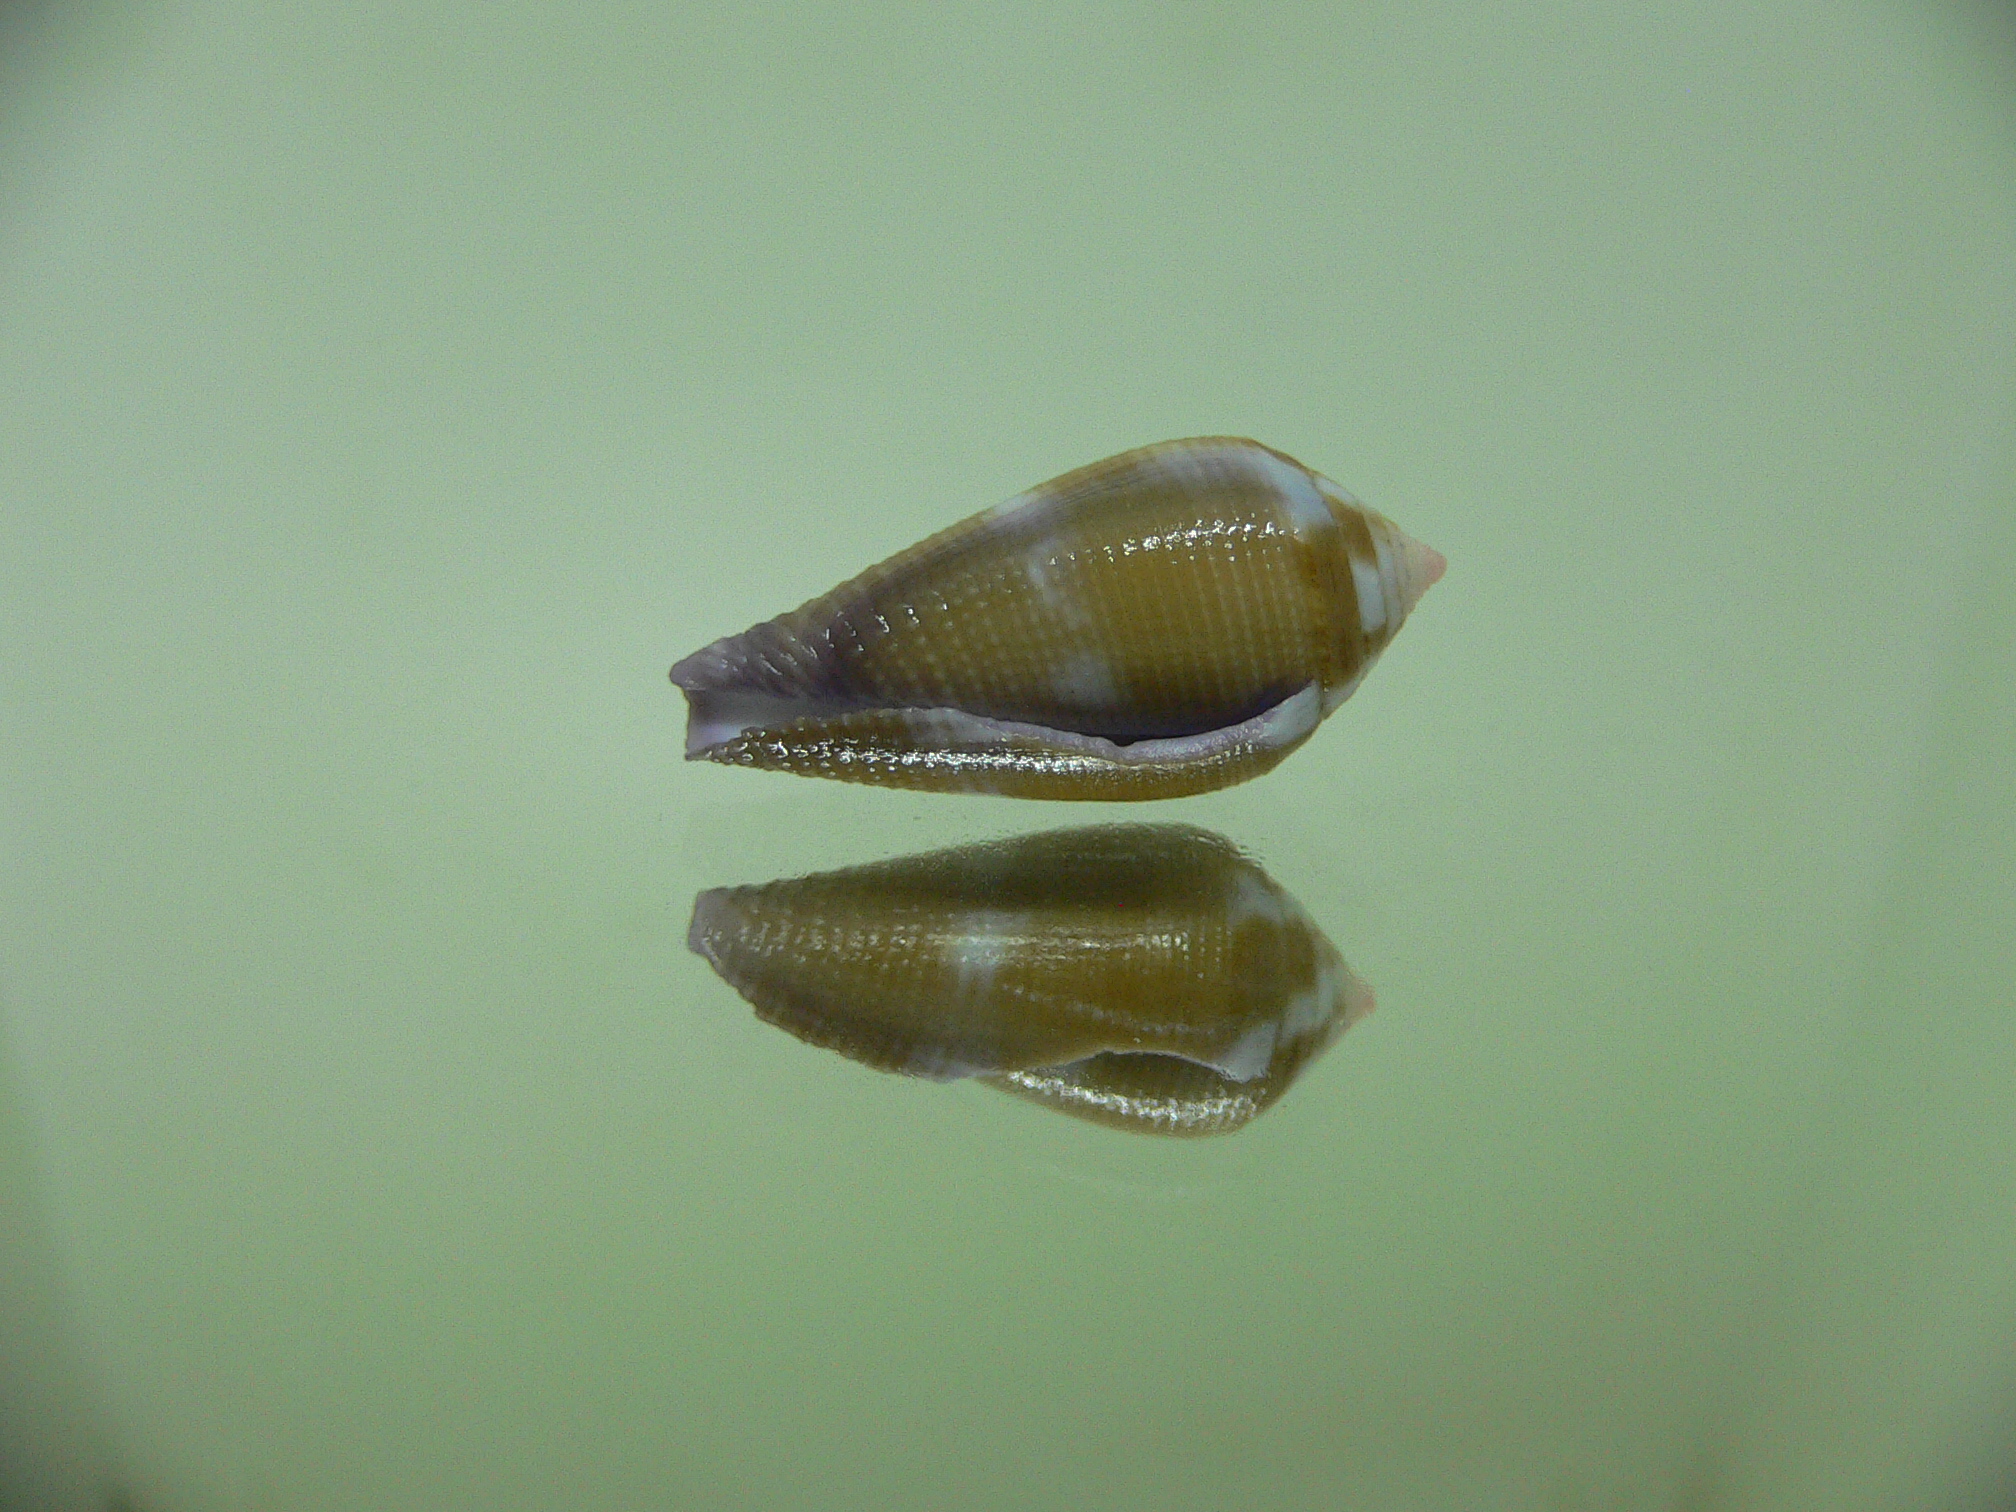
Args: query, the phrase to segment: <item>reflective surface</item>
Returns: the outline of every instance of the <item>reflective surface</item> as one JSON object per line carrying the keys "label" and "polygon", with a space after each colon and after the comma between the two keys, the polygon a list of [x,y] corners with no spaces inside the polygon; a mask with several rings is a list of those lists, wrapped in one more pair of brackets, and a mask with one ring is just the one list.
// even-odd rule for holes
{"label": "reflective surface", "polygon": [[[0,130],[0,1010],[26,1190],[113,1466],[140,1506],[174,1508],[1210,1509],[1564,1508],[1964,1506],[2008,1421],[2016,1225],[2010,893],[2016,88],[2000,38],[1932,4],[1797,6],[784,8],[211,4],[6,16]],[[796,1045],[755,1018],[681,942],[696,892],[1141,813],[877,791],[684,764],[675,657],[916,542],[961,509],[1155,437],[1254,434],[1337,477],[1453,564],[1349,706],[1269,778],[1148,812],[1227,835],[1292,890],[1381,1001],[1275,1108],[1227,1140],[1133,1140],[966,1084],[912,1087]]]}
{"label": "reflective surface", "polygon": [[794,880],[706,891],[696,901],[687,942],[769,1022],[804,1040],[883,1070],[940,1080],[974,1077],[1057,1110],[1135,1132],[1181,1136],[1234,1132],[1267,1108],[1374,1000],[1299,904],[1225,838],[1189,825],[1091,826],[951,849]]}

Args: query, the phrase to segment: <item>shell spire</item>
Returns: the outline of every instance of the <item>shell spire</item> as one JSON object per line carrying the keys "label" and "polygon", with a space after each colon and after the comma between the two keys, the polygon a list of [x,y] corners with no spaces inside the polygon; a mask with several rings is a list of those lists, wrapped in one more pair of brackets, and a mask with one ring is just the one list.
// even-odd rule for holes
{"label": "shell spire", "polygon": [[687,656],[670,673],[689,699],[687,758],[897,787],[1060,799],[1153,799],[1222,788],[1272,769],[1348,697],[1445,566],[1443,558],[1293,459],[1247,439],[1207,438],[1161,443],[1076,470],[937,534],[794,610]]}

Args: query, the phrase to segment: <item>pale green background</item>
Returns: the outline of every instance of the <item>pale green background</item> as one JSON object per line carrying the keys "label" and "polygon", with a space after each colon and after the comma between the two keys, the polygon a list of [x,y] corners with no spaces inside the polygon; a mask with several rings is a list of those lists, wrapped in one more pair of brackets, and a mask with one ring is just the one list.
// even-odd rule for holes
{"label": "pale green background", "polygon": [[[2006,12],[1930,4],[846,6],[212,3],[7,12],[0,90],[0,1232],[9,1484],[20,1501],[178,1509],[1550,1509],[1979,1506],[2016,1450],[2016,447],[2016,61]],[[1273,777],[1149,812],[902,795],[683,765],[670,661],[1042,478],[1124,447],[1212,431],[1250,434],[1306,459],[1445,552],[1453,565],[1360,695]],[[1122,813],[1203,823],[1254,849],[1380,991],[1381,1006],[1267,1118],[1225,1142],[1155,1145],[987,1092],[882,1078],[764,1028],[682,942],[694,890]]]}

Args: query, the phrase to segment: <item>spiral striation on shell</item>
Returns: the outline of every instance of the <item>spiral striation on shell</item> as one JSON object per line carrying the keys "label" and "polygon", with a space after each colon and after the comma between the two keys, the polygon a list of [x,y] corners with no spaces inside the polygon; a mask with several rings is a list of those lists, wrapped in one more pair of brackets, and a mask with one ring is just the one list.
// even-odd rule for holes
{"label": "spiral striation on shell", "polygon": [[1202,438],[1151,445],[1069,473],[931,537],[791,612],[705,647],[671,669],[689,702],[687,758],[896,787],[1057,799],[1154,800],[1224,787],[1271,770],[1353,691],[1444,566],[1443,558],[1299,463],[1250,439]]}
{"label": "spiral striation on shell", "polygon": [[1187,825],[1119,825],[1045,833],[765,884],[709,890],[696,899],[688,943],[768,1021],[801,1039],[885,1071],[940,1080],[971,1077],[1063,1112],[1131,1130],[1177,1136],[1231,1132],[1271,1105],[1315,1056],[1372,1006],[1372,997],[1297,903],[1225,838]]}

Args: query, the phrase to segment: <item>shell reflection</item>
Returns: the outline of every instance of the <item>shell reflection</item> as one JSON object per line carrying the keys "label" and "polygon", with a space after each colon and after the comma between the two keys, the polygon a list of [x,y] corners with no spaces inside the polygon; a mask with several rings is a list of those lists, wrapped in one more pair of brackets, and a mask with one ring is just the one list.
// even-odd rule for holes
{"label": "shell reflection", "polygon": [[798,608],[686,656],[670,673],[688,698],[687,758],[895,787],[1056,799],[1140,800],[1180,796],[1243,782],[1276,766],[1352,693],[1445,565],[1442,557],[1295,460],[1248,439],[1200,438],[1151,445],[1074,471],[941,532]]}
{"label": "shell reflection", "polygon": [[1070,1114],[1141,1132],[1192,1136],[1236,1130],[1277,1100],[1303,1068],[1372,1006],[1372,995],[1295,901],[1225,838],[1188,825],[1112,825],[972,845],[791,880],[705,891],[696,901],[688,943],[769,1022],[805,1040],[885,1071],[942,1080],[971,1077]]}

